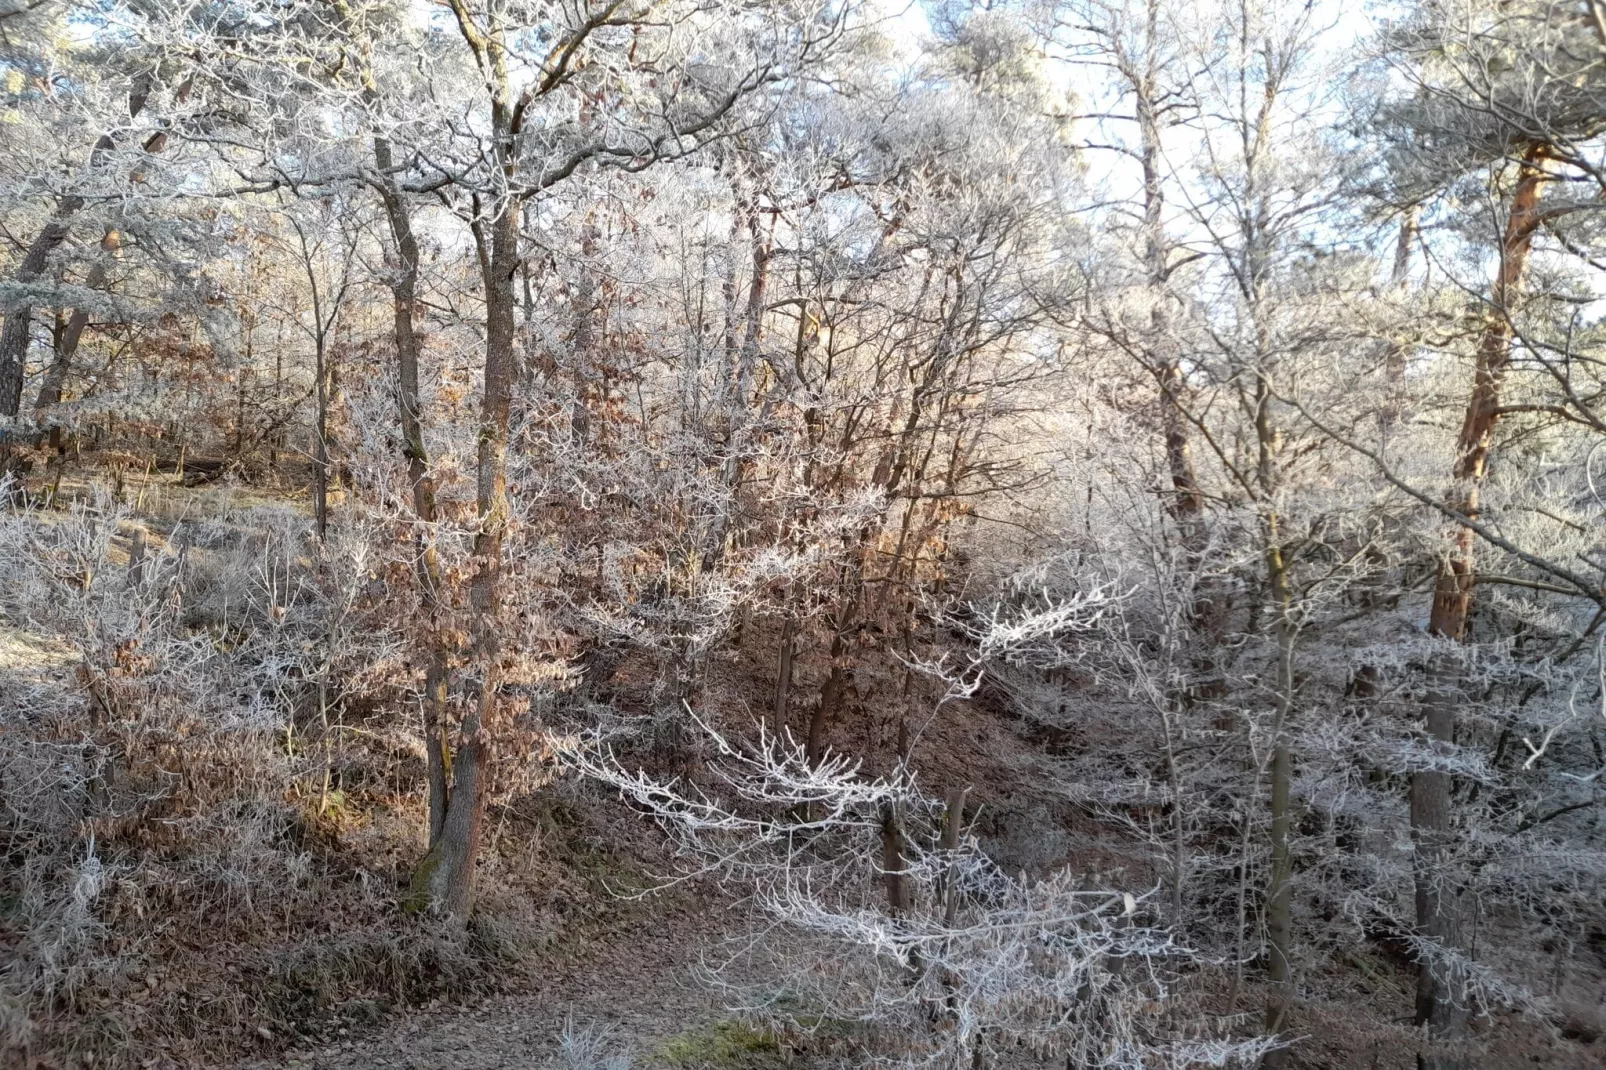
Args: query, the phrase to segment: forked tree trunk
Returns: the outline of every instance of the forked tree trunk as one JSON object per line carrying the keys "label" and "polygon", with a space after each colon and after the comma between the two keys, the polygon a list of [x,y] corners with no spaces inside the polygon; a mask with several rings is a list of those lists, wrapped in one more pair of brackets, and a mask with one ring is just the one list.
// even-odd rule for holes
{"label": "forked tree trunk", "polygon": [[486,342],[480,427],[477,445],[477,505],[479,524],[473,547],[475,570],[470,586],[474,656],[480,668],[481,706],[462,725],[441,837],[420,868],[418,878],[425,879],[433,908],[460,920],[468,916],[474,903],[474,875],[490,768],[500,672],[500,580],[503,542],[510,515],[506,492],[509,421],[514,373],[520,200],[512,190],[516,174],[516,137],[506,82],[492,105],[497,160],[507,187],[499,193],[488,222],[473,225],[482,271],[486,312]]}
{"label": "forked tree trunk", "polygon": [[[1426,1031],[1426,1050],[1417,1057],[1420,1070],[1459,1070],[1464,1061],[1455,1049],[1464,1034],[1468,1011],[1463,972],[1456,964],[1460,939],[1460,891],[1450,865],[1455,839],[1450,774],[1437,768],[1413,772],[1410,785],[1410,813],[1415,854],[1415,899],[1418,933],[1449,954],[1424,953],[1419,962],[1415,1022]],[[1542,167],[1545,146],[1535,146],[1523,157],[1500,250],[1500,261],[1491,286],[1489,314],[1476,350],[1474,381],[1458,440],[1450,507],[1471,520],[1479,517],[1481,484],[1486,474],[1512,343],[1511,306],[1520,291],[1540,217],[1538,206],[1548,176]],[[1476,533],[1459,525],[1439,569],[1429,622],[1430,634],[1457,642],[1465,641],[1475,579]],[[1454,744],[1459,687],[1455,667],[1446,660],[1434,665],[1424,709],[1424,733],[1432,748],[1447,750]]]}
{"label": "forked tree trunk", "polygon": [[475,888],[473,877],[482,830],[489,755],[485,722],[495,701],[494,688],[494,684],[481,692],[478,709],[463,720],[460,746],[455,757],[449,801],[440,834],[413,875],[406,905],[410,910],[427,910],[465,921],[473,909]]}

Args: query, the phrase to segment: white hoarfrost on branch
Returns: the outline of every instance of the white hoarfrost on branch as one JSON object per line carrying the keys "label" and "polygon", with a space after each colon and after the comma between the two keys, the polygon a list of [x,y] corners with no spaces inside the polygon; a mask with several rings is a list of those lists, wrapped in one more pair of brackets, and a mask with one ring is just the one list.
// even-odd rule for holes
{"label": "white hoarfrost on branch", "polygon": [[893,1066],[965,1066],[972,1057],[1021,1048],[1090,1068],[1120,1068],[1252,1065],[1275,1041],[1238,1035],[1233,1021],[1204,1021],[1169,1003],[1179,971],[1197,957],[1153,923],[1148,894],[1103,887],[1065,868],[1042,876],[1008,874],[989,858],[971,831],[953,826],[962,797],[944,803],[922,793],[912,770],[901,765],[885,776],[868,776],[857,761],[829,752],[812,764],[803,743],[760,725],[751,744],[734,739],[687,709],[710,744],[710,788],[626,768],[603,736],[572,737],[560,749],[572,769],[617,791],[660,823],[687,865],[676,881],[714,875],[747,887],[761,924],[735,958],[764,954],[784,960],[784,988],[764,987],[741,980],[735,959],[710,972],[735,1007],[792,1035],[846,1029],[877,1058]]}

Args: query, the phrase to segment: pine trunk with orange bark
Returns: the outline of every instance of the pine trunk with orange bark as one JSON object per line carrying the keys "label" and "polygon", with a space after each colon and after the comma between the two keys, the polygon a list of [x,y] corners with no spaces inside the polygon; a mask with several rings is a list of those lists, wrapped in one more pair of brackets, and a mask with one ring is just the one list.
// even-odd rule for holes
{"label": "pine trunk with orange bark", "polygon": [[[1464,1033],[1468,1012],[1463,971],[1458,965],[1461,891],[1448,867],[1455,840],[1451,774],[1440,768],[1413,772],[1410,785],[1410,815],[1415,853],[1415,903],[1418,933],[1448,954],[1423,953],[1419,962],[1415,1022],[1426,1031],[1426,1048],[1418,1059],[1419,1070],[1460,1070],[1464,1062],[1454,1049]],[[1479,517],[1481,486],[1485,476],[1500,411],[1513,334],[1510,315],[1526,271],[1535,232],[1541,221],[1538,205],[1547,176],[1543,168],[1544,146],[1537,146],[1524,155],[1512,195],[1488,312],[1475,355],[1474,381],[1458,439],[1449,508],[1473,521]],[[1438,573],[1429,622],[1430,634],[1456,642],[1466,640],[1476,573],[1476,534],[1464,524],[1456,529]],[[1450,659],[1441,659],[1432,667],[1430,685],[1424,705],[1424,734],[1431,748],[1448,751],[1454,743],[1460,690],[1455,668]]]}

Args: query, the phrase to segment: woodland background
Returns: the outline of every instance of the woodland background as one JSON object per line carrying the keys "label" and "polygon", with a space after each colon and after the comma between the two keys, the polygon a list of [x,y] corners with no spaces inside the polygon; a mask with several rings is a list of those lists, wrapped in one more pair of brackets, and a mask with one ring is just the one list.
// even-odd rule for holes
{"label": "woodland background", "polygon": [[[1316,0],[940,0],[911,9],[841,0],[0,0],[0,447],[0,1062],[43,1067],[214,1065],[400,1022],[439,1065],[502,1065],[419,1010],[584,981],[661,1020],[633,1039],[564,1025],[552,1065],[1074,1067],[1593,1067],[1606,1057],[1602,794],[1606,765],[1606,334],[1606,7],[1597,0],[1420,0],[1359,12]],[[678,945],[724,1017],[687,1031],[647,948]]]}

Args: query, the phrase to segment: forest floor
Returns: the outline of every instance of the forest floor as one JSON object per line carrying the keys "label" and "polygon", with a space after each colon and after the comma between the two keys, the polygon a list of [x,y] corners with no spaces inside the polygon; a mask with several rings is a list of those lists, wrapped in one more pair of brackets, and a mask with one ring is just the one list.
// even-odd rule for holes
{"label": "forest floor", "polygon": [[583,1065],[603,1070],[616,1058],[619,1066],[759,1068],[784,1062],[778,1043],[737,1023],[693,974],[702,956],[713,950],[732,923],[721,909],[711,907],[707,900],[675,896],[553,962],[518,992],[463,1005],[431,1004],[382,1021],[339,1027],[329,1040],[290,1049],[273,1058],[239,1064],[239,1070],[530,1070],[547,1066],[567,1068],[580,1062],[563,1060],[563,1038],[567,1032],[591,1058]]}

